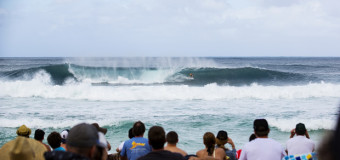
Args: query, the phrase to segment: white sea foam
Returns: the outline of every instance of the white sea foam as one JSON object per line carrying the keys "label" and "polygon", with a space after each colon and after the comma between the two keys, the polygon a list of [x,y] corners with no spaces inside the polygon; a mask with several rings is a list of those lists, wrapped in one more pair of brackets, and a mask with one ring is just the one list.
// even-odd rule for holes
{"label": "white sea foam", "polygon": [[289,132],[293,129],[294,129],[296,124],[300,123],[304,123],[308,131],[312,130],[327,129],[334,129],[336,123],[335,123],[334,119],[332,119],[329,117],[318,117],[318,116],[311,118],[304,118],[301,116],[298,117],[286,119],[270,118],[267,119],[270,126],[278,128],[280,131]]}
{"label": "white sea foam", "polygon": [[270,100],[275,99],[300,99],[326,97],[340,97],[340,84],[322,83],[312,83],[304,85],[292,86],[264,86],[255,84],[248,86],[242,86],[238,87],[234,86],[219,86],[215,84],[209,84],[201,87],[182,85],[161,85],[139,86],[94,86],[87,82],[77,83],[71,80],[67,80],[67,84],[63,85],[52,85],[50,76],[46,73],[40,70],[32,80],[0,81],[0,97],[34,97],[51,98],[74,99],[81,99],[101,101],[125,101],[148,100],[194,100],[192,99],[209,100],[248,99]]}

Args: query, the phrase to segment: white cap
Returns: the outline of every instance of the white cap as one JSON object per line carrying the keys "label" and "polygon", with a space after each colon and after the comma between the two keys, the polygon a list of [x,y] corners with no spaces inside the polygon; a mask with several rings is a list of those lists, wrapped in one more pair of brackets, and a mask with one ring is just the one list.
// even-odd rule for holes
{"label": "white cap", "polygon": [[107,141],[104,134],[102,132],[98,132],[98,144],[97,145],[103,148],[107,149],[108,143],[107,145]]}
{"label": "white cap", "polygon": [[60,133],[62,140],[63,141],[61,142],[66,143],[66,141],[68,134],[68,130],[64,130]]}

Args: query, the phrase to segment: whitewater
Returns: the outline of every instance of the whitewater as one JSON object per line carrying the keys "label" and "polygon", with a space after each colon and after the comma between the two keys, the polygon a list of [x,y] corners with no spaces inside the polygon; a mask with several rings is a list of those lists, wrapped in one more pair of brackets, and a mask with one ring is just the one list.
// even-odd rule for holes
{"label": "whitewater", "polygon": [[33,130],[40,128],[46,131],[47,135],[53,131],[61,131],[82,122],[92,123],[97,122],[102,126],[108,128],[107,139],[114,148],[127,138],[127,132],[135,121],[140,120],[144,122],[148,128],[154,125],[162,125],[167,132],[173,130],[179,134],[180,141],[178,145],[192,155],[198,150],[204,148],[202,141],[203,134],[208,131],[216,133],[220,130],[226,130],[235,143],[237,149],[241,149],[252,132],[252,123],[255,118],[267,118],[271,131],[268,136],[278,141],[284,146],[290,135],[289,131],[299,122],[305,123],[312,139],[318,143],[322,138],[325,130],[333,129],[338,114],[340,93],[340,58],[207,58],[155,58],[0,58],[0,146],[14,138],[16,130],[20,125],[25,124]]}

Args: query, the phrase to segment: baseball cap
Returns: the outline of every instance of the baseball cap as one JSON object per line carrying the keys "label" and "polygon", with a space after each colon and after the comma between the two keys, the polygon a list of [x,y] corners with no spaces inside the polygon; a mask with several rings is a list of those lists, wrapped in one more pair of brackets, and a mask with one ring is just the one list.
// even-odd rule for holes
{"label": "baseball cap", "polygon": [[107,141],[104,134],[102,132],[98,132],[98,141],[97,146],[107,149],[107,145],[108,147],[107,142]]}
{"label": "baseball cap", "polygon": [[64,130],[60,133],[62,140],[61,141],[62,143],[66,143],[66,140],[68,136],[69,130],[67,129],[65,130]]}
{"label": "baseball cap", "polygon": [[256,119],[254,122],[253,126],[255,131],[259,132],[263,131],[267,131],[269,130],[268,121],[267,123],[266,119]]}
{"label": "baseball cap", "polygon": [[86,123],[82,123],[75,126],[69,131],[66,141],[67,145],[75,147],[92,147],[92,146],[97,144],[98,138],[98,132],[96,128],[92,125]]}

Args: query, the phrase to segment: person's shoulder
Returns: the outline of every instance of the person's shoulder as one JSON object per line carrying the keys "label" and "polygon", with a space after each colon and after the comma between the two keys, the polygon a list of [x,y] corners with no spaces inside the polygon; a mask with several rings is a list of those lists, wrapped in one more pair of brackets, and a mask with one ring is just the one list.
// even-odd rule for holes
{"label": "person's shoulder", "polygon": [[168,157],[170,158],[171,156],[171,159],[180,160],[184,159],[184,156],[182,154],[168,151],[166,150],[162,151],[163,153],[164,154]]}
{"label": "person's shoulder", "polygon": [[44,155],[45,159],[48,160],[88,160],[90,159],[81,155],[76,154],[71,152],[59,151],[53,151],[51,152],[45,152]]}

